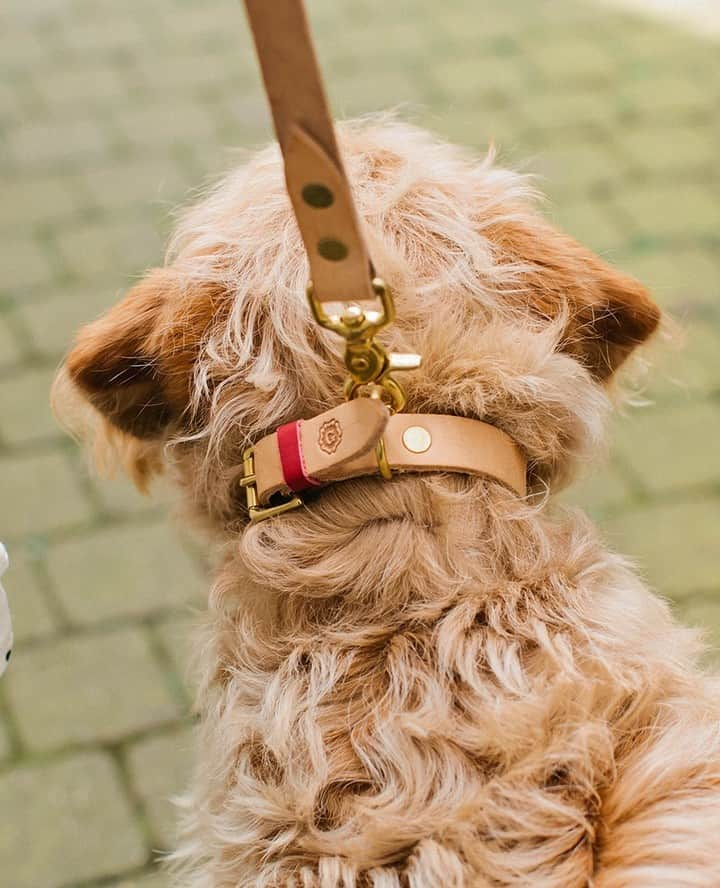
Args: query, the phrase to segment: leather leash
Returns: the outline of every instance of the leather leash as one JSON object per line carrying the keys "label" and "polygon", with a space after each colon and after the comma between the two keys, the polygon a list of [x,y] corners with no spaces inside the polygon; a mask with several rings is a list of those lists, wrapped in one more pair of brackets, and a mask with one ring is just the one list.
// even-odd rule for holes
{"label": "leather leash", "polygon": [[[302,0],[244,0],[284,162],[287,189],[309,260],[311,277],[307,294],[316,322],[346,339],[345,363],[349,373],[344,390],[347,403],[310,420],[290,423],[245,450],[240,484],[245,488],[251,521],[264,520],[302,505],[297,492],[354,477],[379,473],[388,481],[395,472],[442,471],[491,476],[524,496],[526,464],[513,441],[501,431],[481,421],[452,416],[402,414],[406,395],[392,373],[419,367],[420,356],[389,354],[375,336],[396,317],[391,291],[375,274],[340,154]],[[279,504],[271,499],[278,493],[285,498]]]}
{"label": "leather leash", "polygon": [[[346,339],[345,363],[349,373],[344,392],[348,399],[355,397],[364,386],[373,386],[369,394],[390,399],[393,411],[401,411],[406,400],[402,388],[393,377],[393,372],[417,368],[421,362],[418,355],[390,355],[375,338],[378,332],[393,321],[395,314],[391,290],[374,273],[340,154],[302,0],[244,0],[283,157],[287,187],[309,260],[311,279],[308,285],[309,304],[318,323]],[[341,306],[333,313],[329,308],[330,303]]]}
{"label": "leather leash", "polygon": [[271,107],[276,133],[284,159],[287,188],[309,260],[314,296],[320,304],[336,302],[376,302],[376,296],[372,286],[374,274],[343,165],[303,5],[299,0],[245,0],[266,90]]}

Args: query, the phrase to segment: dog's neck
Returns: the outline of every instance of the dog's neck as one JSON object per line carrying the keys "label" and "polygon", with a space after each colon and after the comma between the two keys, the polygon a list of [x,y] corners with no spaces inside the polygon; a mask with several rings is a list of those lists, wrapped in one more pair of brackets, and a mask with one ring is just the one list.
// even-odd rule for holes
{"label": "dog's neck", "polygon": [[498,584],[519,583],[536,573],[546,547],[543,529],[534,508],[493,480],[444,475],[401,478],[389,485],[377,477],[351,481],[322,490],[308,507],[281,518],[246,528],[222,574],[232,586],[217,588],[254,612],[252,619],[266,624],[267,633],[296,639],[298,630],[308,643],[313,636],[342,643],[343,632],[361,624],[376,624],[381,635],[416,621],[433,620],[470,588],[475,596],[491,595]]}

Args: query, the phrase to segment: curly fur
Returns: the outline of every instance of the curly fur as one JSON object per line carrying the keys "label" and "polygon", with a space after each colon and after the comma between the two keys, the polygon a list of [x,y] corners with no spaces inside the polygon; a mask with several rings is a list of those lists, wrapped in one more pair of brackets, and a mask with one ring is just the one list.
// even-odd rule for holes
{"label": "curly fur", "polygon": [[530,460],[532,495],[524,501],[490,480],[441,475],[346,481],[313,496],[304,509],[249,528],[237,482],[242,447],[288,420],[317,413],[340,400],[340,342],[312,324],[302,296],[308,269],[284,188],[276,146],[255,155],[180,219],[165,269],[155,272],[120,307],[82,332],[67,362],[67,375],[139,461],[144,478],[161,452],[186,493],[188,507],[222,546],[198,655],[200,663],[198,768],[186,805],[184,836],[174,856],[178,884],[192,888],[400,888],[519,886],[624,888],[720,885],[720,708],[717,687],[696,665],[701,646],[695,633],[675,624],[666,605],[644,587],[624,558],[607,551],[584,515],[552,506],[549,496],[600,446],[610,403],[607,381],[634,346],[653,333],[659,314],[640,285],[605,265],[537,217],[528,180],[473,159],[411,127],[385,120],[344,126],[341,141],[374,260],[396,294],[400,315],[387,344],[423,354],[423,368],[406,378],[410,410],[454,413],[493,422],[513,436]]}

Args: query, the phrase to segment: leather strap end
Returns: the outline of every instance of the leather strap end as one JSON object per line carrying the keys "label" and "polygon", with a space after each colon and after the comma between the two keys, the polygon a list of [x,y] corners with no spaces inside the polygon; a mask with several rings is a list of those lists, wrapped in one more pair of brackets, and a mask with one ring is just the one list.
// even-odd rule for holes
{"label": "leather strap end", "polygon": [[284,157],[287,187],[309,260],[314,297],[320,303],[376,302],[371,282],[374,274],[338,146],[334,127],[313,45],[303,2],[299,0],[245,0],[246,7],[280,146]]}
{"label": "leather strap end", "polygon": [[345,466],[367,456],[375,447],[385,431],[390,418],[389,410],[382,401],[369,398],[360,398],[343,404],[312,419],[287,425],[277,432],[267,436],[255,445],[255,468],[260,505],[266,505],[275,493],[297,491],[344,477]]}
{"label": "leather strap end", "polygon": [[284,148],[286,184],[308,256],[314,295],[319,302],[377,302],[372,286],[373,271],[348,183],[343,171],[322,147],[320,143],[298,124],[291,124]]}
{"label": "leather strap end", "polygon": [[318,482],[327,482],[344,476],[344,469],[350,463],[374,451],[390,420],[389,410],[382,401],[370,398],[357,398],[302,424],[301,431],[303,454],[309,472]]}

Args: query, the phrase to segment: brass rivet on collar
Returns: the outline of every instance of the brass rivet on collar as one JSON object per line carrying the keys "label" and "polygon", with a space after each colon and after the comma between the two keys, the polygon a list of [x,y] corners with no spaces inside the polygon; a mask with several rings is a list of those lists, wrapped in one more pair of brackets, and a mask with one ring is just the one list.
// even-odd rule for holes
{"label": "brass rivet on collar", "polygon": [[410,426],[402,433],[402,443],[407,450],[414,453],[424,453],[429,449],[432,443],[432,438],[430,433],[426,428],[419,426]]}
{"label": "brass rivet on collar", "polygon": [[326,208],[332,205],[334,201],[334,196],[331,190],[325,185],[318,183],[309,183],[303,187],[301,194],[305,203],[315,208]]}
{"label": "brass rivet on collar", "polygon": [[320,256],[327,260],[336,262],[344,260],[348,254],[348,247],[342,242],[334,238],[324,238],[319,241],[317,248]]}

